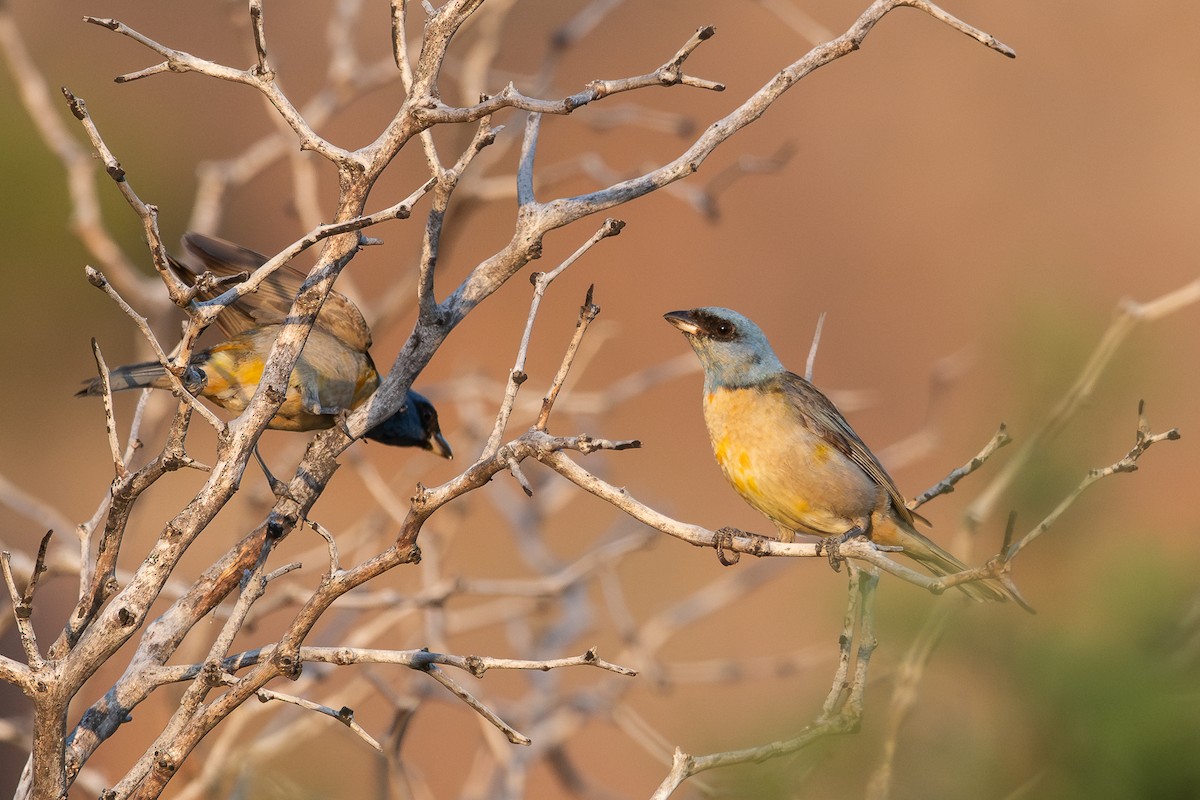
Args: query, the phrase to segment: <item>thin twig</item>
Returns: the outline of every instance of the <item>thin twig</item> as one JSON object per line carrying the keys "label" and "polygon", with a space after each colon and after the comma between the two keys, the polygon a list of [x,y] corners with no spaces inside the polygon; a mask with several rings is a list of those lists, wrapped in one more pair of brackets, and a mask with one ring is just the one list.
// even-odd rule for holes
{"label": "thin twig", "polygon": [[[29,668],[35,671],[40,670],[44,664],[37,642],[37,637],[32,625],[32,607],[23,601],[22,593],[17,586],[11,564],[11,553],[3,550],[0,554],[0,567],[13,607],[13,611],[21,643],[26,655],[26,662]],[[35,579],[31,576],[31,582]]]}
{"label": "thin twig", "polygon": [[1143,403],[1139,403],[1138,414],[1139,418],[1134,445],[1121,459],[1105,467],[1091,470],[1069,494],[1040,522],[1004,554],[1004,562],[1010,562],[1017,554],[1047,531],[1090,485],[1104,478],[1121,473],[1128,473],[1136,471],[1138,467],[1137,461],[1154,444],[1161,441],[1179,440],[1181,434],[1176,427],[1157,434],[1151,434]]}
{"label": "thin twig", "polygon": [[600,306],[593,304],[593,295],[594,285],[589,285],[584,302],[581,307],[575,330],[559,368],[542,402],[542,407],[534,427],[538,430],[546,430],[554,404],[565,382],[577,354],[582,339],[591,323],[600,312]]}
{"label": "thin twig", "polygon": [[908,502],[908,507],[914,510],[938,496],[952,492],[958,482],[981,467],[1001,448],[1013,441],[1007,432],[1007,426],[1002,422],[997,431],[980,452],[964,465],[955,469],[939,482]]}
{"label": "thin twig", "polygon": [[159,362],[164,368],[173,392],[177,398],[197,412],[218,432],[223,431],[227,425],[185,388],[179,376],[181,368],[169,357],[150,328],[147,319],[135,311],[121,296],[108,280],[98,271],[90,266],[85,266],[85,272],[88,282],[106,292],[109,296],[135,324],[149,343]]}
{"label": "thin twig", "polygon": [[111,388],[108,369],[97,341],[93,336],[91,344],[101,384],[101,393],[106,419],[106,432],[117,478],[121,479],[126,477],[129,473],[121,454],[117,435]]}
{"label": "thin twig", "polygon": [[826,316],[826,312],[821,312],[818,318],[809,352],[806,360],[805,375],[805,379],[811,382],[813,379],[813,375],[815,360],[818,350]]}
{"label": "thin twig", "polygon": [[528,746],[532,744],[532,740],[518,731],[506,722],[502,718],[447,675],[444,671],[431,664],[426,671],[431,677],[446,688],[480,715],[483,719],[499,729],[511,743]]}
{"label": "thin twig", "polygon": [[[520,387],[528,377],[524,370],[534,323],[544,295],[550,284],[594,245],[606,237],[618,235],[624,224],[621,220],[608,219],[594,234],[569,257],[551,271],[530,276],[534,289],[529,312],[514,366],[511,370],[503,399],[491,434],[483,450],[481,459],[487,459],[495,455],[508,422]],[[595,308],[588,321],[600,310],[591,303],[592,292],[590,288],[576,333],[559,370],[560,378],[565,379],[572,355],[578,347],[578,339],[586,328],[583,319],[588,309]],[[544,430],[544,420],[539,416],[538,430]],[[548,416],[549,410],[543,402],[543,414]]]}
{"label": "thin twig", "polygon": [[[832,688],[820,714],[795,737],[749,748],[697,756],[689,755],[677,747],[673,756],[671,770],[652,796],[652,800],[666,800],[677,788],[694,775],[712,769],[748,763],[757,763],[797,752],[826,737],[857,731],[861,717],[871,655],[875,647],[873,602],[877,577],[856,568],[851,570],[845,625],[839,643],[843,656],[835,672]],[[852,676],[849,667],[852,657],[854,664]],[[859,642],[856,651],[851,647],[854,641]]]}
{"label": "thin twig", "polygon": [[1038,428],[1024,438],[1024,443],[989,484],[973,501],[964,514],[968,528],[976,528],[989,517],[1000,498],[1036,452],[1061,429],[1090,396],[1098,380],[1124,341],[1140,323],[1160,320],[1200,301],[1200,278],[1153,300],[1141,303],[1126,299],[1118,306],[1118,313],[1072,385]]}

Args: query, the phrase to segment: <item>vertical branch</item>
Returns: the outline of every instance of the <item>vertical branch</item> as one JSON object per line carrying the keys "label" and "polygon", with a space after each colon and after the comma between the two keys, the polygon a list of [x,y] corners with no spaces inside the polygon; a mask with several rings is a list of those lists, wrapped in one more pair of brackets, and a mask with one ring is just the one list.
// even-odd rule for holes
{"label": "vertical branch", "polygon": [[886,800],[890,796],[894,763],[900,734],[919,697],[919,688],[929,659],[945,631],[948,623],[958,607],[945,603],[938,603],[932,609],[917,637],[906,652],[898,668],[892,695],[886,734],[881,759],[868,784],[866,794],[867,800]]}
{"label": "vertical branch", "polygon": [[274,73],[268,63],[262,0],[249,0],[249,11],[250,15],[257,62],[255,69],[258,75],[268,79],[273,78]]}
{"label": "vertical branch", "polygon": [[117,479],[120,480],[128,475],[128,470],[121,454],[120,447],[117,435],[111,388],[108,369],[97,341],[93,336],[91,344],[101,383],[101,394],[106,420],[106,433]]}
{"label": "vertical branch", "polygon": [[541,114],[531,113],[527,117],[522,145],[518,163],[517,178],[517,199],[519,207],[524,208],[534,205],[535,199],[533,175],[534,163],[540,129]]}
{"label": "vertical branch", "polygon": [[588,328],[600,311],[600,307],[592,303],[594,284],[588,288],[584,303],[581,307],[574,334],[565,352],[564,357],[547,393],[543,400],[542,407],[534,427],[542,432],[546,430],[550,413],[575,359],[581,341]]}
{"label": "vertical branch", "polygon": [[[17,587],[11,564],[11,553],[4,551],[0,553],[0,568],[12,605],[20,640],[25,653],[27,663],[32,670],[40,670],[44,664],[31,621],[32,605],[24,601],[21,591]],[[30,595],[37,576],[37,567],[31,577]]]}
{"label": "vertical branch", "polygon": [[418,296],[419,318],[423,324],[432,324],[436,317],[435,274],[445,216],[452,196],[460,178],[478,153],[495,142],[496,134],[503,128],[491,128],[489,115],[480,121],[472,141],[451,169],[443,169],[434,158],[432,165],[434,185],[433,198],[425,226],[417,290]]}
{"label": "vertical branch", "polygon": [[411,99],[413,90],[413,70],[407,42],[407,22],[408,0],[390,0],[391,24],[391,41],[393,58],[400,75],[403,88],[407,97]]}
{"label": "vertical branch", "polygon": [[[484,448],[481,458],[486,459],[493,457],[497,452],[511,413],[519,387],[528,377],[524,371],[533,325],[543,297],[550,284],[594,245],[605,238],[618,235],[624,226],[621,220],[608,219],[590,238],[569,257],[550,272],[533,274],[531,278],[534,288],[530,309],[514,366],[510,372],[505,394],[492,432]],[[565,375],[586,324],[582,324],[582,329],[577,325],[576,338],[560,370],[561,377],[565,380]],[[590,288],[583,309],[595,308],[595,313],[600,310],[591,304],[592,293]],[[548,416],[549,408],[544,406],[543,415]],[[544,429],[544,420],[539,419],[540,429]],[[552,406],[553,398],[548,399]]]}
{"label": "vertical branch", "polygon": [[825,312],[821,312],[817,322],[809,352],[806,360],[805,379],[811,382],[813,378],[815,360],[818,350],[826,316]]}

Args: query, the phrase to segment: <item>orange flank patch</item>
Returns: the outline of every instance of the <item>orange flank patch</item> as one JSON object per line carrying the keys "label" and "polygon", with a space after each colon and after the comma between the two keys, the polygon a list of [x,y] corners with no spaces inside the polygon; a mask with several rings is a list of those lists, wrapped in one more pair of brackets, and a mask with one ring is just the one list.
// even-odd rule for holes
{"label": "orange flank patch", "polygon": [[748,497],[757,495],[759,491],[758,482],[752,468],[752,460],[749,452],[744,449],[732,447],[727,436],[714,444],[714,452],[716,459],[729,480],[740,493]]}
{"label": "orange flank patch", "polygon": [[367,395],[375,391],[378,385],[378,375],[374,369],[362,369],[359,373],[355,386],[355,391],[354,396],[356,404]]}
{"label": "orange flank patch", "polygon": [[747,498],[757,498],[759,495],[759,488],[757,482],[752,475],[741,473],[732,476],[732,482],[736,490],[742,495]]}
{"label": "orange flank patch", "polygon": [[728,438],[723,438],[714,444],[714,453],[718,464],[723,467],[726,465],[728,458]]}
{"label": "orange flank patch", "polygon": [[262,377],[264,362],[257,358],[245,358],[246,351],[241,347],[226,344],[213,348],[204,367],[208,380],[204,390],[204,395],[214,399],[236,392],[239,388],[246,389],[251,393]]}

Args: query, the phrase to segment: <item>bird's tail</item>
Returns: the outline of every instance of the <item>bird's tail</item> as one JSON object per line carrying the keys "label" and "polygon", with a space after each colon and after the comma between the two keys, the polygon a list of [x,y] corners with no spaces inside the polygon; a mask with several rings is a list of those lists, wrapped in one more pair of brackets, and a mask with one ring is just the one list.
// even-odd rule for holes
{"label": "bird's tail", "polygon": [[[881,544],[902,546],[904,554],[918,562],[932,573],[939,577],[964,571],[969,568],[965,564],[920,533],[898,521],[882,538],[873,531],[873,538]],[[994,580],[983,580],[968,583],[958,584],[957,588],[973,599],[979,601],[1006,601],[1009,595],[1001,583]]]}
{"label": "bird's tail", "polygon": [[[111,370],[109,374],[109,383],[112,391],[151,387],[162,388],[166,373],[162,365],[155,361],[124,366]],[[75,396],[100,395],[103,391],[103,382],[98,375],[84,382],[84,387]]]}

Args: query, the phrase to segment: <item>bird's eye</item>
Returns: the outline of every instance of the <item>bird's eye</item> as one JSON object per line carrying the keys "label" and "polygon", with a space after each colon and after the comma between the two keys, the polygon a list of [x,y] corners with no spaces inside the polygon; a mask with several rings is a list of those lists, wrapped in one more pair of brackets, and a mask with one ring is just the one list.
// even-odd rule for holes
{"label": "bird's eye", "polygon": [[722,338],[728,338],[732,336],[734,330],[733,325],[727,322],[721,322],[716,329],[716,334]]}

